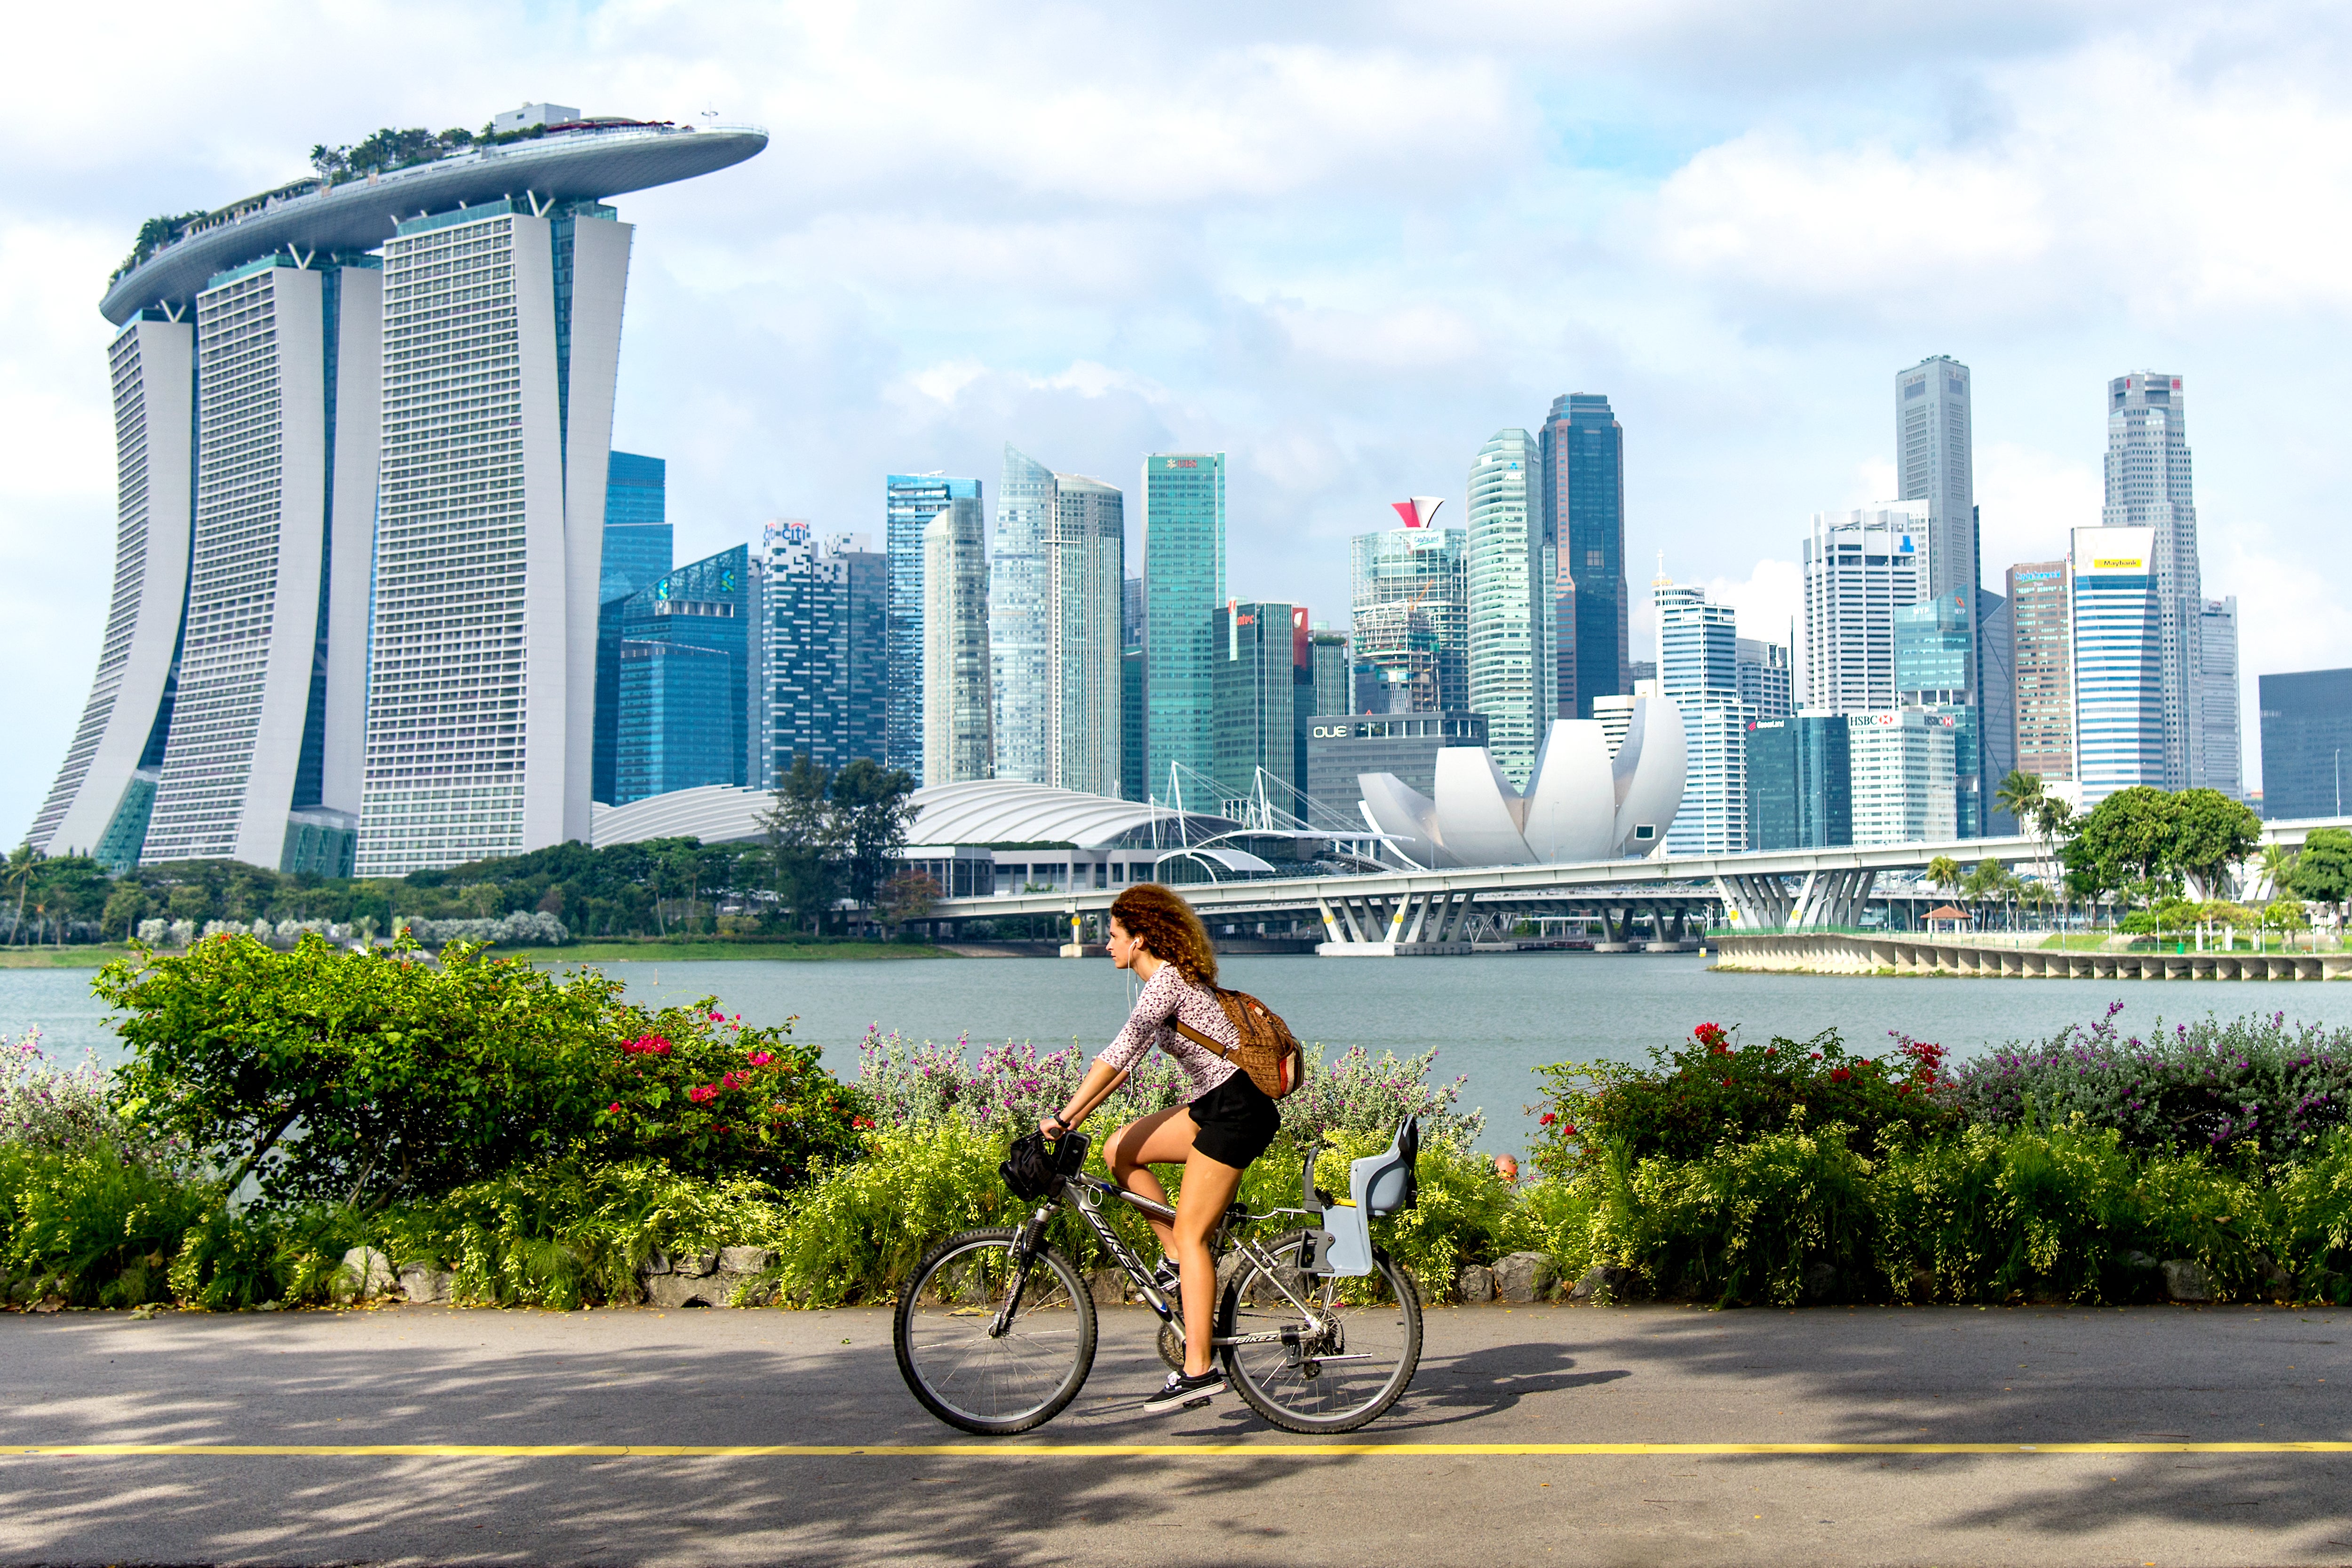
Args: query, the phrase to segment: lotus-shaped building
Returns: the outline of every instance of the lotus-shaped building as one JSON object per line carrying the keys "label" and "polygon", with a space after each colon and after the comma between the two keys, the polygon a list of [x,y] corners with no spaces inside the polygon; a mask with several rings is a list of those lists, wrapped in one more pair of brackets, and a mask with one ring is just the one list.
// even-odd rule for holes
{"label": "lotus-shaped building", "polygon": [[1557,720],[1551,726],[1524,795],[1513,789],[1486,749],[1463,745],[1436,753],[1433,802],[1391,773],[1360,774],[1360,807],[1370,825],[1412,861],[1429,868],[1587,861],[1649,855],[1660,848],[1681,802],[1685,780],[1685,736],[1678,709],[1668,700],[1645,698],[1634,701],[1624,739],[1612,758],[1601,721]]}

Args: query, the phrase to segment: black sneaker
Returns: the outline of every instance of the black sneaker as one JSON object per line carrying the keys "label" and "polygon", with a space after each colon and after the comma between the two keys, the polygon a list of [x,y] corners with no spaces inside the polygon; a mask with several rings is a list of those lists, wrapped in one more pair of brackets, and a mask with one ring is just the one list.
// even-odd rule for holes
{"label": "black sneaker", "polygon": [[1213,1367],[1208,1372],[1196,1377],[1172,1371],[1157,1394],[1146,1401],[1142,1407],[1143,1415],[1157,1415],[1206,1405],[1214,1396],[1226,1391],[1226,1382],[1222,1371]]}

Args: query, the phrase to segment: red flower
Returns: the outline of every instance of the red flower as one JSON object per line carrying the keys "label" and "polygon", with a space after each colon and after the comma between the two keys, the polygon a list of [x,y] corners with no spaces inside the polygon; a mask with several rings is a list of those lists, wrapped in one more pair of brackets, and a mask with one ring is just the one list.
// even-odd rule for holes
{"label": "red flower", "polygon": [[1694,1036],[1697,1042],[1707,1047],[1710,1054],[1728,1054],[1727,1031],[1718,1025],[1712,1023],[1704,1023],[1695,1027]]}
{"label": "red flower", "polygon": [[860,1116],[852,1118],[852,1128],[862,1130],[870,1129],[876,1125],[872,1120]]}
{"label": "red flower", "polygon": [[1556,1114],[1551,1112],[1546,1112],[1539,1117],[1539,1125],[1549,1126],[1553,1124],[1559,1120]]}
{"label": "red flower", "polygon": [[1843,1082],[1848,1080],[1852,1076],[1851,1071],[1843,1066],[1832,1070],[1830,1076],[1832,1082]]}
{"label": "red flower", "polygon": [[711,1022],[725,1022],[724,1018],[722,1015],[714,1013],[709,1016]]}
{"label": "red flower", "polygon": [[623,1043],[620,1048],[625,1054],[642,1054],[667,1055],[672,1052],[672,1043],[666,1038],[658,1036],[648,1034],[634,1040]]}
{"label": "red flower", "polygon": [[1572,1124],[1564,1124],[1560,1129],[1562,1136],[1575,1136],[1579,1130]]}
{"label": "red flower", "polygon": [[620,1102],[614,1101],[608,1108],[608,1113],[618,1113],[622,1111],[623,1108]]}
{"label": "red flower", "polygon": [[749,1058],[751,1065],[757,1067],[762,1067],[770,1064],[773,1059],[772,1055],[764,1051],[752,1053]]}
{"label": "red flower", "polygon": [[689,1100],[697,1103],[704,1103],[715,1099],[719,1090],[717,1085],[696,1085],[688,1091]]}

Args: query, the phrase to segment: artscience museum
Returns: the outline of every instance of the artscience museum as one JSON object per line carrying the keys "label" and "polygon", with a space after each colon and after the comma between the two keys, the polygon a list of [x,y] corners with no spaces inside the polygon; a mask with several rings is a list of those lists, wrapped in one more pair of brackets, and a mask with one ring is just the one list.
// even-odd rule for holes
{"label": "artscience museum", "polygon": [[1682,799],[1685,782],[1685,737],[1679,710],[1669,700],[1644,697],[1634,701],[1622,741],[1612,754],[1607,730],[1600,721],[1559,720],[1552,723],[1524,795],[1512,787],[1484,747],[1454,746],[1437,752],[1433,800],[1388,773],[1359,775],[1363,816],[1397,853],[1427,868],[1578,862],[1653,855],[1661,849]]}

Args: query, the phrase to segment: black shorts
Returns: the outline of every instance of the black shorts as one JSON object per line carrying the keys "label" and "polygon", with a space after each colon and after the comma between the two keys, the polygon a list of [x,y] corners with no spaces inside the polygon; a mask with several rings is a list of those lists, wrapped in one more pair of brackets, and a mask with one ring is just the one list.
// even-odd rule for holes
{"label": "black shorts", "polygon": [[1198,1129],[1193,1148],[1214,1161],[1237,1168],[1245,1168],[1267,1149],[1279,1128],[1279,1112],[1274,1101],[1243,1071],[1238,1070],[1190,1103],[1187,1108]]}

